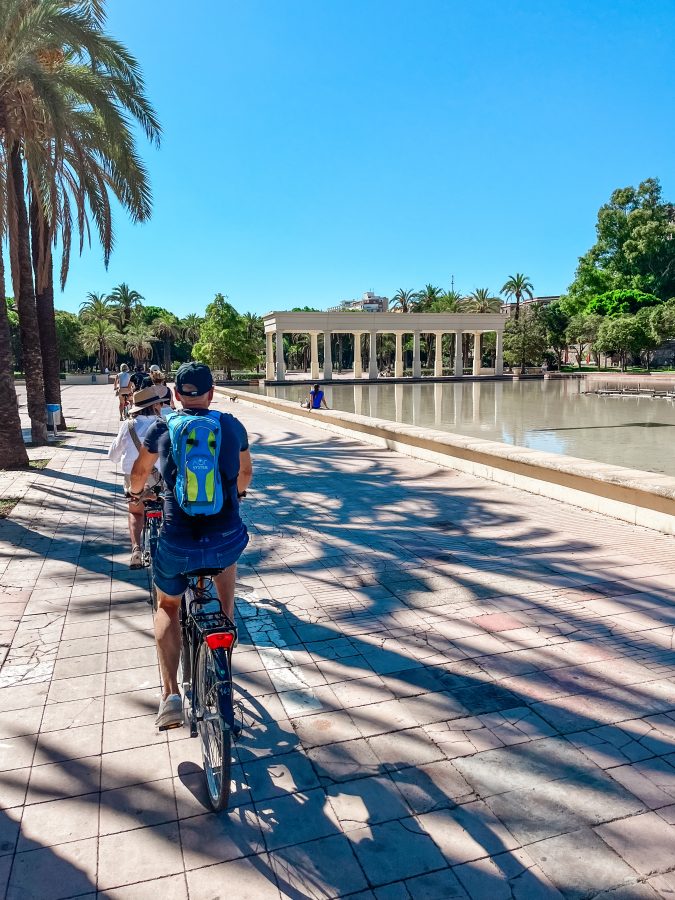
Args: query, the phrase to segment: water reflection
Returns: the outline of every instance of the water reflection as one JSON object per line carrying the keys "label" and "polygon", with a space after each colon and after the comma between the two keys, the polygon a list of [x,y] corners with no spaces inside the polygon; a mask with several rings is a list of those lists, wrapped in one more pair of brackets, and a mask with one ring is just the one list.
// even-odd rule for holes
{"label": "water reflection", "polygon": [[[328,406],[361,415],[485,438],[542,450],[675,475],[675,459],[670,449],[675,436],[675,404],[666,400],[632,396],[620,398],[585,395],[582,380],[565,379],[560,381],[474,382],[454,382],[412,385],[383,383],[358,385],[334,384],[324,386]],[[306,386],[288,384],[281,387],[267,387],[268,394],[298,401],[306,397]]]}

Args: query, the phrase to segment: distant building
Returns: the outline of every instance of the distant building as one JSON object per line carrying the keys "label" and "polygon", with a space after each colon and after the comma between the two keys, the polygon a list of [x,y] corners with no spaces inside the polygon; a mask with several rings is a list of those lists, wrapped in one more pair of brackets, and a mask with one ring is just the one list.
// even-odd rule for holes
{"label": "distant building", "polygon": [[371,312],[387,312],[389,299],[385,297],[376,295],[372,292],[365,292],[360,299],[348,300],[341,301],[339,306],[329,308],[328,312],[339,311],[352,312],[356,311]]}
{"label": "distant building", "polygon": [[[534,297],[531,299],[522,299],[520,303],[521,309],[533,306],[545,306],[560,299],[560,295],[547,295],[549,296]],[[501,310],[504,315],[510,316],[512,311],[515,310],[515,299],[512,299],[511,302],[503,303]]]}

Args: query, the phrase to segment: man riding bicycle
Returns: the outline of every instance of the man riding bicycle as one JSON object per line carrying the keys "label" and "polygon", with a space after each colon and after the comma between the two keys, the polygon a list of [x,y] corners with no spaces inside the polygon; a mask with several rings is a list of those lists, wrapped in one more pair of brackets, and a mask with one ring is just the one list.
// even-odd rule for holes
{"label": "man riding bicycle", "polygon": [[219,512],[203,516],[187,515],[175,495],[178,471],[168,423],[160,418],[148,428],[141,450],[131,472],[131,497],[141,497],[148,474],[156,463],[165,482],[163,523],[154,561],[154,581],[157,591],[157,612],[155,618],[155,634],[163,687],[156,723],[161,729],[183,724],[183,707],[177,680],[181,644],[179,614],[181,598],[188,584],[187,573],[201,569],[221,569],[213,580],[225,615],[234,621],[234,595],[237,561],[248,542],[248,532],[240,517],[238,497],[245,493],[253,474],[246,429],[236,418],[228,414],[208,411],[214,394],[211,370],[204,364],[192,362],[180,366],[175,379],[176,399],[184,405],[182,415],[198,418],[202,416],[219,417],[221,433],[218,467],[222,483],[233,485]]}

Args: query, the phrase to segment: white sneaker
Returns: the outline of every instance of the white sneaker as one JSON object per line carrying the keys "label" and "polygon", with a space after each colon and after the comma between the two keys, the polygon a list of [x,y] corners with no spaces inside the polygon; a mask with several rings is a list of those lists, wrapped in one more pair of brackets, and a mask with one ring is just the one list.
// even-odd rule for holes
{"label": "white sneaker", "polygon": [[160,702],[156,723],[160,731],[183,726],[183,702],[181,696],[177,694],[172,694]]}
{"label": "white sneaker", "polygon": [[129,564],[129,569],[138,569],[143,567],[143,557],[141,549],[139,546],[133,546]]}

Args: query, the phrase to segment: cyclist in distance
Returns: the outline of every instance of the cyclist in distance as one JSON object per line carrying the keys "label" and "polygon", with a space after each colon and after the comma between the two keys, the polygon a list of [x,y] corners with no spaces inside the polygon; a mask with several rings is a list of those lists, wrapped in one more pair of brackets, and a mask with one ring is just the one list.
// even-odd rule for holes
{"label": "cyclist in distance", "polygon": [[124,418],[123,414],[126,398],[133,393],[133,386],[131,383],[131,375],[127,364],[123,363],[120,368],[120,372],[115,375],[114,389],[119,399],[119,411],[120,421]]}
{"label": "cyclist in distance", "polygon": [[[155,388],[138,391],[133,395],[133,406],[129,413],[130,418],[121,422],[118,433],[108,451],[108,458],[121,466],[124,477],[125,495],[128,497],[132,467],[139,454],[143,439],[153,421],[161,414],[161,400]],[[129,567],[135,569],[143,567],[143,560],[140,545],[144,519],[143,496],[136,499],[130,499],[128,509],[128,521],[132,550]],[[143,495],[160,482],[160,476],[155,468],[149,472],[144,485]]]}
{"label": "cyclist in distance", "polygon": [[144,378],[143,387],[149,387],[154,386],[156,390],[162,398],[162,416],[170,410],[175,410],[175,404],[172,390],[166,383],[166,377],[158,365],[151,365],[149,373],[149,377]]}
{"label": "cyclist in distance", "polygon": [[133,386],[133,390],[137,391],[147,386],[144,383],[146,376],[143,365],[136,365],[134,372],[131,375],[131,382]]}
{"label": "cyclist in distance", "polygon": [[163,523],[154,560],[154,581],[157,593],[157,611],[155,617],[155,635],[162,679],[162,694],[156,723],[159,728],[172,727],[183,723],[183,705],[177,680],[181,641],[179,614],[181,599],[188,585],[187,573],[201,569],[220,569],[214,582],[224,613],[234,621],[234,595],[237,561],[248,542],[248,532],[240,516],[239,497],[245,493],[253,474],[247,433],[242,423],[232,415],[209,410],[214,394],[212,374],[207,365],[191,362],[180,366],[175,379],[176,399],[184,406],[179,416],[219,418],[221,432],[220,449],[217,464],[224,491],[222,507],[218,513],[205,515],[188,515],[179,503],[176,492],[178,472],[168,423],[158,418],[149,428],[131,474],[131,496],[141,498],[148,475],[156,463],[164,480],[164,510]]}

